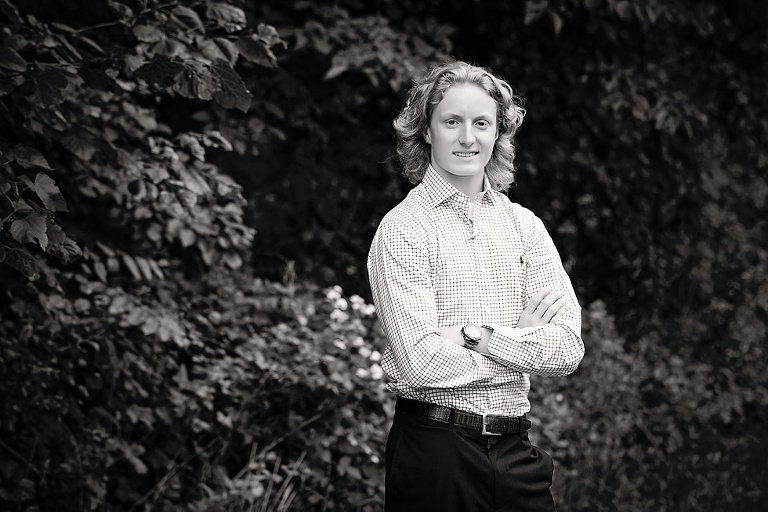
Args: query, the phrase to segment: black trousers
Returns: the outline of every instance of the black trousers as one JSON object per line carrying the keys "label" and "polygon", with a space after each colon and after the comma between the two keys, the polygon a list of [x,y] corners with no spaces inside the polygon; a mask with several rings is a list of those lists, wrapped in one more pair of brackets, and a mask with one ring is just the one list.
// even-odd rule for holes
{"label": "black trousers", "polygon": [[396,412],[386,445],[385,512],[551,512],[555,510],[551,489],[554,465],[550,456],[530,444],[527,433],[498,436],[483,436],[479,431]]}

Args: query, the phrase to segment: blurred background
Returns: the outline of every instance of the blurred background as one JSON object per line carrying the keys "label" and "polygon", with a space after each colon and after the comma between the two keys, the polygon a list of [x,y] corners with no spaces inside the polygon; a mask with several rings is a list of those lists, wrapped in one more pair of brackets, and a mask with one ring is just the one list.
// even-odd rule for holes
{"label": "blurred background", "polygon": [[532,379],[532,439],[556,459],[554,493],[563,511],[765,511],[768,445],[767,310],[768,4],[757,0],[535,0],[305,1],[184,0],[0,1],[0,509],[12,511],[161,510],[217,511],[383,510],[383,451],[393,407],[379,363],[385,342],[368,291],[365,260],[377,223],[411,188],[400,174],[391,124],[413,79],[435,63],[458,58],[489,68],[509,81],[524,98],[528,114],[517,138],[517,182],[507,195],[542,218],[559,250],[583,308],[585,359],[574,375],[560,379]]}

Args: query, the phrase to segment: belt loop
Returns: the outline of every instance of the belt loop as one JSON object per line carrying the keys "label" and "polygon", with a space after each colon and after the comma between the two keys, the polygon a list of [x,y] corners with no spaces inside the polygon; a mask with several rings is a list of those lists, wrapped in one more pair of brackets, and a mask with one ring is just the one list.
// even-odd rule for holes
{"label": "belt loop", "polygon": [[450,411],[448,421],[448,428],[453,430],[454,428],[455,417],[456,409],[450,407]]}

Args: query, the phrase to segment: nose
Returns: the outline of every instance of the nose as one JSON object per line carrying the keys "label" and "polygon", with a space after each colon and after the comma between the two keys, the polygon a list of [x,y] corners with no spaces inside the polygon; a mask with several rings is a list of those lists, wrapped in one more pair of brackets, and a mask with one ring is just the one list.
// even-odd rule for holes
{"label": "nose", "polygon": [[473,144],[476,138],[471,125],[465,125],[462,129],[459,138],[459,144],[470,146],[469,145]]}

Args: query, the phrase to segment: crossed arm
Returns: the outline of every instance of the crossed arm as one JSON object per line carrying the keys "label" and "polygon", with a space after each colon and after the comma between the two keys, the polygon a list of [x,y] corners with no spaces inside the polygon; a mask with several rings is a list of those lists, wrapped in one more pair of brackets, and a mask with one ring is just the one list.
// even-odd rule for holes
{"label": "crossed arm", "polygon": [[[557,322],[567,311],[567,299],[564,293],[560,291],[553,291],[548,288],[543,288],[532,296],[530,300],[526,305],[517,324],[517,328],[535,327]],[[464,346],[465,341],[461,332],[463,324],[457,324],[440,328],[441,336],[460,346]],[[482,327],[483,335],[475,350],[484,354],[489,354],[488,345],[492,332],[488,327]]]}

